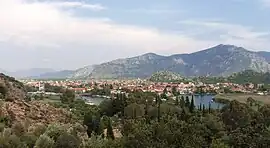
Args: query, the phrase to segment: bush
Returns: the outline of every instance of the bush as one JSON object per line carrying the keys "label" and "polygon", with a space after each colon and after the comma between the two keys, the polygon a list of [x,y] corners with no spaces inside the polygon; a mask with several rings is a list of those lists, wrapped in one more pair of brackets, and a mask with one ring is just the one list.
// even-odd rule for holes
{"label": "bush", "polygon": [[78,148],[80,145],[80,141],[74,136],[67,133],[65,133],[60,136],[58,138],[55,144],[55,148]]}
{"label": "bush", "polygon": [[17,122],[13,124],[12,127],[12,131],[15,135],[19,137],[23,135],[25,133],[25,129],[22,123],[21,122]]}
{"label": "bush", "polygon": [[53,139],[52,139],[46,135],[41,135],[37,140],[35,144],[34,148],[53,148],[54,144],[54,143]]}
{"label": "bush", "polygon": [[65,133],[65,130],[61,125],[57,124],[51,124],[51,126],[50,124],[45,132],[45,134],[51,138],[55,141],[59,138],[58,137],[64,133]]}
{"label": "bush", "polygon": [[34,125],[29,127],[28,130],[28,131],[38,137],[41,135],[45,132],[47,127],[43,124],[41,123]]}
{"label": "bush", "polygon": [[3,132],[5,127],[5,124],[1,123],[0,124],[0,132]]}
{"label": "bush", "polygon": [[30,148],[34,147],[35,145],[35,143],[38,137],[37,137],[31,133],[27,133],[21,137],[21,139],[25,144],[27,146]]}

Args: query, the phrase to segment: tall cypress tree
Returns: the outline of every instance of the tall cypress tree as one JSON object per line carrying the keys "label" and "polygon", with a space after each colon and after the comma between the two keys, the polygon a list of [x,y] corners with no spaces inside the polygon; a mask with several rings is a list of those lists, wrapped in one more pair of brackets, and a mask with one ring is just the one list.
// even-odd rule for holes
{"label": "tall cypress tree", "polygon": [[112,126],[111,121],[111,119],[108,120],[107,134],[107,138],[113,139],[114,140],[115,139]]}
{"label": "tall cypress tree", "polygon": [[208,108],[208,112],[211,113],[211,102],[209,102]]}
{"label": "tall cypress tree", "polygon": [[161,101],[159,95],[157,96],[158,106],[158,122],[160,122],[160,115],[161,117],[160,112],[160,107]]}
{"label": "tall cypress tree", "polygon": [[195,105],[193,97],[192,97],[189,108],[190,112],[193,113],[195,108]]}
{"label": "tall cypress tree", "polygon": [[190,106],[189,96],[186,96],[185,105],[185,107],[189,108]]}
{"label": "tall cypress tree", "polygon": [[180,104],[181,108],[184,108],[185,106],[185,101],[184,96],[181,96]]}
{"label": "tall cypress tree", "polygon": [[203,106],[202,111],[204,115],[205,112],[205,108],[206,110],[204,103]]}

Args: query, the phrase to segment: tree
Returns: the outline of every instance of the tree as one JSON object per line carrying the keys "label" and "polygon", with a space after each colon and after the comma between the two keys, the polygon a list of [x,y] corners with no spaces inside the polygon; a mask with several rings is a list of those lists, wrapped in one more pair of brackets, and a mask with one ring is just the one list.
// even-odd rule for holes
{"label": "tree", "polygon": [[177,96],[177,90],[176,86],[173,86],[172,89],[172,94],[175,96]]}
{"label": "tree", "polygon": [[161,113],[160,112],[160,108],[161,100],[159,96],[157,96],[157,101],[158,105],[157,103],[158,107],[157,106],[158,110],[158,122],[160,122]]}
{"label": "tree", "polygon": [[185,106],[185,100],[184,96],[181,96],[180,104],[181,108],[184,108]]}
{"label": "tree", "polygon": [[195,108],[195,105],[193,97],[192,97],[189,108],[190,112],[193,113]]}
{"label": "tree", "polygon": [[67,89],[62,93],[61,98],[61,102],[64,103],[70,103],[74,102],[75,98],[75,92],[71,90]]}
{"label": "tree", "polygon": [[185,107],[189,108],[190,107],[190,103],[189,96],[186,96],[185,105]]}
{"label": "tree", "polygon": [[108,122],[107,132],[107,136],[109,139],[113,139],[114,140],[115,139],[113,130],[111,122],[111,119],[109,119]]}
{"label": "tree", "polygon": [[175,103],[176,106],[180,105],[179,104],[179,100],[180,99],[176,98]]}
{"label": "tree", "polygon": [[91,137],[94,126],[93,121],[93,117],[92,113],[87,113],[84,115],[84,119],[83,124],[87,126],[87,133],[88,137]]}

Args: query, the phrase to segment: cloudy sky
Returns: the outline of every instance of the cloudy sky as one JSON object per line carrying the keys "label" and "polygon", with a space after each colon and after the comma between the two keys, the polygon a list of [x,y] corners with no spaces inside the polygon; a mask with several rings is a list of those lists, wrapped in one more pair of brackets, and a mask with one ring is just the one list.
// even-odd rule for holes
{"label": "cloudy sky", "polygon": [[89,65],[103,62],[118,58],[129,57],[149,52],[154,52],[160,54],[168,55],[176,53],[189,53],[220,44],[233,44],[238,46],[242,46],[251,50],[263,50],[270,51],[270,0],[138,0],[134,1],[128,0],[71,0],[67,1],[55,0],[0,0],[0,69],[12,70],[34,68],[74,69]]}

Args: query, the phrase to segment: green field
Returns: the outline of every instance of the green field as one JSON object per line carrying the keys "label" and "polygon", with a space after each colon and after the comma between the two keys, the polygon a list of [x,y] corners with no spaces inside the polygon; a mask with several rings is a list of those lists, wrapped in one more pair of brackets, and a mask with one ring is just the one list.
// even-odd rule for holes
{"label": "green field", "polygon": [[265,95],[249,94],[219,94],[215,96],[216,99],[220,99],[232,101],[232,100],[236,100],[243,103],[246,103],[247,99],[248,98],[250,97],[259,102],[265,104],[270,104],[270,95]]}

